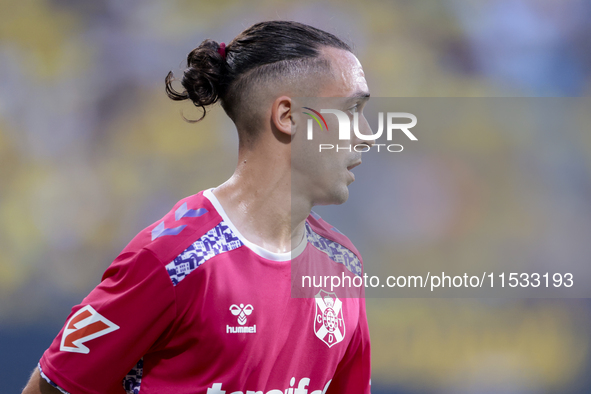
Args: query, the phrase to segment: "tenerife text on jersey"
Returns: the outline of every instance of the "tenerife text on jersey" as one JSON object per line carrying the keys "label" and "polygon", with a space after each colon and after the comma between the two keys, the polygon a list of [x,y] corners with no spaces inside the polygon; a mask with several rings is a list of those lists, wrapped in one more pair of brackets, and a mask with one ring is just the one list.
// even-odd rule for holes
{"label": "tenerife text on jersey", "polygon": [[[270,390],[265,393],[261,390],[248,390],[244,392],[242,391],[234,391],[230,394],[300,394],[325,394],[332,380],[328,381],[322,390],[316,390],[309,392],[307,388],[310,383],[310,378],[305,377],[300,380],[297,387],[292,387],[295,383],[295,377],[292,377],[290,381],[290,387],[283,390],[278,389],[274,389]],[[214,383],[210,389],[209,387],[206,394],[226,394],[226,390],[222,390],[222,383]]]}

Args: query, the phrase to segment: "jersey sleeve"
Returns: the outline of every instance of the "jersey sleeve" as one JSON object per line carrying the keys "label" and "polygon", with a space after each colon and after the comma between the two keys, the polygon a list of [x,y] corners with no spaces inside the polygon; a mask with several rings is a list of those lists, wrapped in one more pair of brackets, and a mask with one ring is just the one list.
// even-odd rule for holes
{"label": "jersey sleeve", "polygon": [[64,326],[49,348],[43,355],[39,364],[45,378],[52,382],[64,391],[71,393],[125,393],[122,383],[123,379],[174,321],[176,314],[175,294],[173,285],[165,268],[149,250],[142,250],[135,253],[125,253],[119,256],[106,271],[101,282],[81,303],[73,308]]}
{"label": "jersey sleeve", "polygon": [[359,298],[360,312],[358,325],[347,350],[344,357],[338,365],[332,381],[327,391],[327,394],[370,394],[371,363],[370,352],[370,339],[365,304],[365,298]]}

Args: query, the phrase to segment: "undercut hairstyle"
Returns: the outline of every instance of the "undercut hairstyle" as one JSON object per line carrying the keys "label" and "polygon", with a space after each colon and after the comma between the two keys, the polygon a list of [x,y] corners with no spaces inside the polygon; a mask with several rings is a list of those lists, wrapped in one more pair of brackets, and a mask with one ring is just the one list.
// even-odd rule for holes
{"label": "undercut hairstyle", "polygon": [[219,43],[210,39],[205,40],[188,54],[186,68],[180,81],[185,90],[179,92],[173,88],[172,83],[175,79],[171,71],[165,78],[167,96],[176,101],[189,100],[202,111],[201,118],[194,120],[185,119],[190,122],[197,122],[204,118],[207,111],[206,107],[219,101],[227,114],[235,123],[239,132],[248,134],[239,136],[242,144],[256,140],[256,127],[254,123],[252,107],[254,99],[248,96],[252,91],[275,81],[291,81],[313,76],[331,69],[330,61],[321,55],[322,47],[331,47],[351,52],[350,46],[332,34],[301,23],[290,21],[268,21],[255,24],[242,32],[225,47],[225,56],[222,56]]}

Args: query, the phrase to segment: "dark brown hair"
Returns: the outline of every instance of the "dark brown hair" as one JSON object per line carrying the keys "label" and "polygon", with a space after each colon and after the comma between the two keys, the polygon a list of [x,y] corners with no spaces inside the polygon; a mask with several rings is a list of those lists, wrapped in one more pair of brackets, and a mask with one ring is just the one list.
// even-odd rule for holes
{"label": "dark brown hair", "polygon": [[332,34],[301,23],[289,21],[268,21],[255,24],[242,32],[225,47],[225,58],[218,51],[220,45],[215,41],[207,39],[189,53],[187,59],[187,67],[184,71],[181,81],[184,91],[178,92],[171,86],[174,79],[172,71],[166,77],[166,92],[169,98],[178,101],[190,99],[204,114],[198,119],[189,122],[197,122],[205,116],[207,106],[215,103],[219,100],[229,117],[236,123],[240,104],[244,98],[244,94],[253,83],[260,82],[260,78],[280,77],[315,63],[330,67],[327,60],[320,59],[320,48],[326,46],[351,51],[350,46]]}

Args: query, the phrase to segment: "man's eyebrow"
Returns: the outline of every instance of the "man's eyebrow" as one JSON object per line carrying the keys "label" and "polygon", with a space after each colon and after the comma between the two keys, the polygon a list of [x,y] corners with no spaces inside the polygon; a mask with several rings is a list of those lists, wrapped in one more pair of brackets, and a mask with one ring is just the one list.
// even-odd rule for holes
{"label": "man's eyebrow", "polygon": [[356,102],[360,102],[368,100],[370,96],[370,93],[366,91],[358,91],[349,96],[345,98],[345,101],[346,105],[350,105],[350,103]]}
{"label": "man's eyebrow", "polygon": [[350,96],[346,97],[348,98],[353,99],[361,99],[368,98],[370,97],[370,93],[365,91],[359,91],[357,92],[356,92]]}

